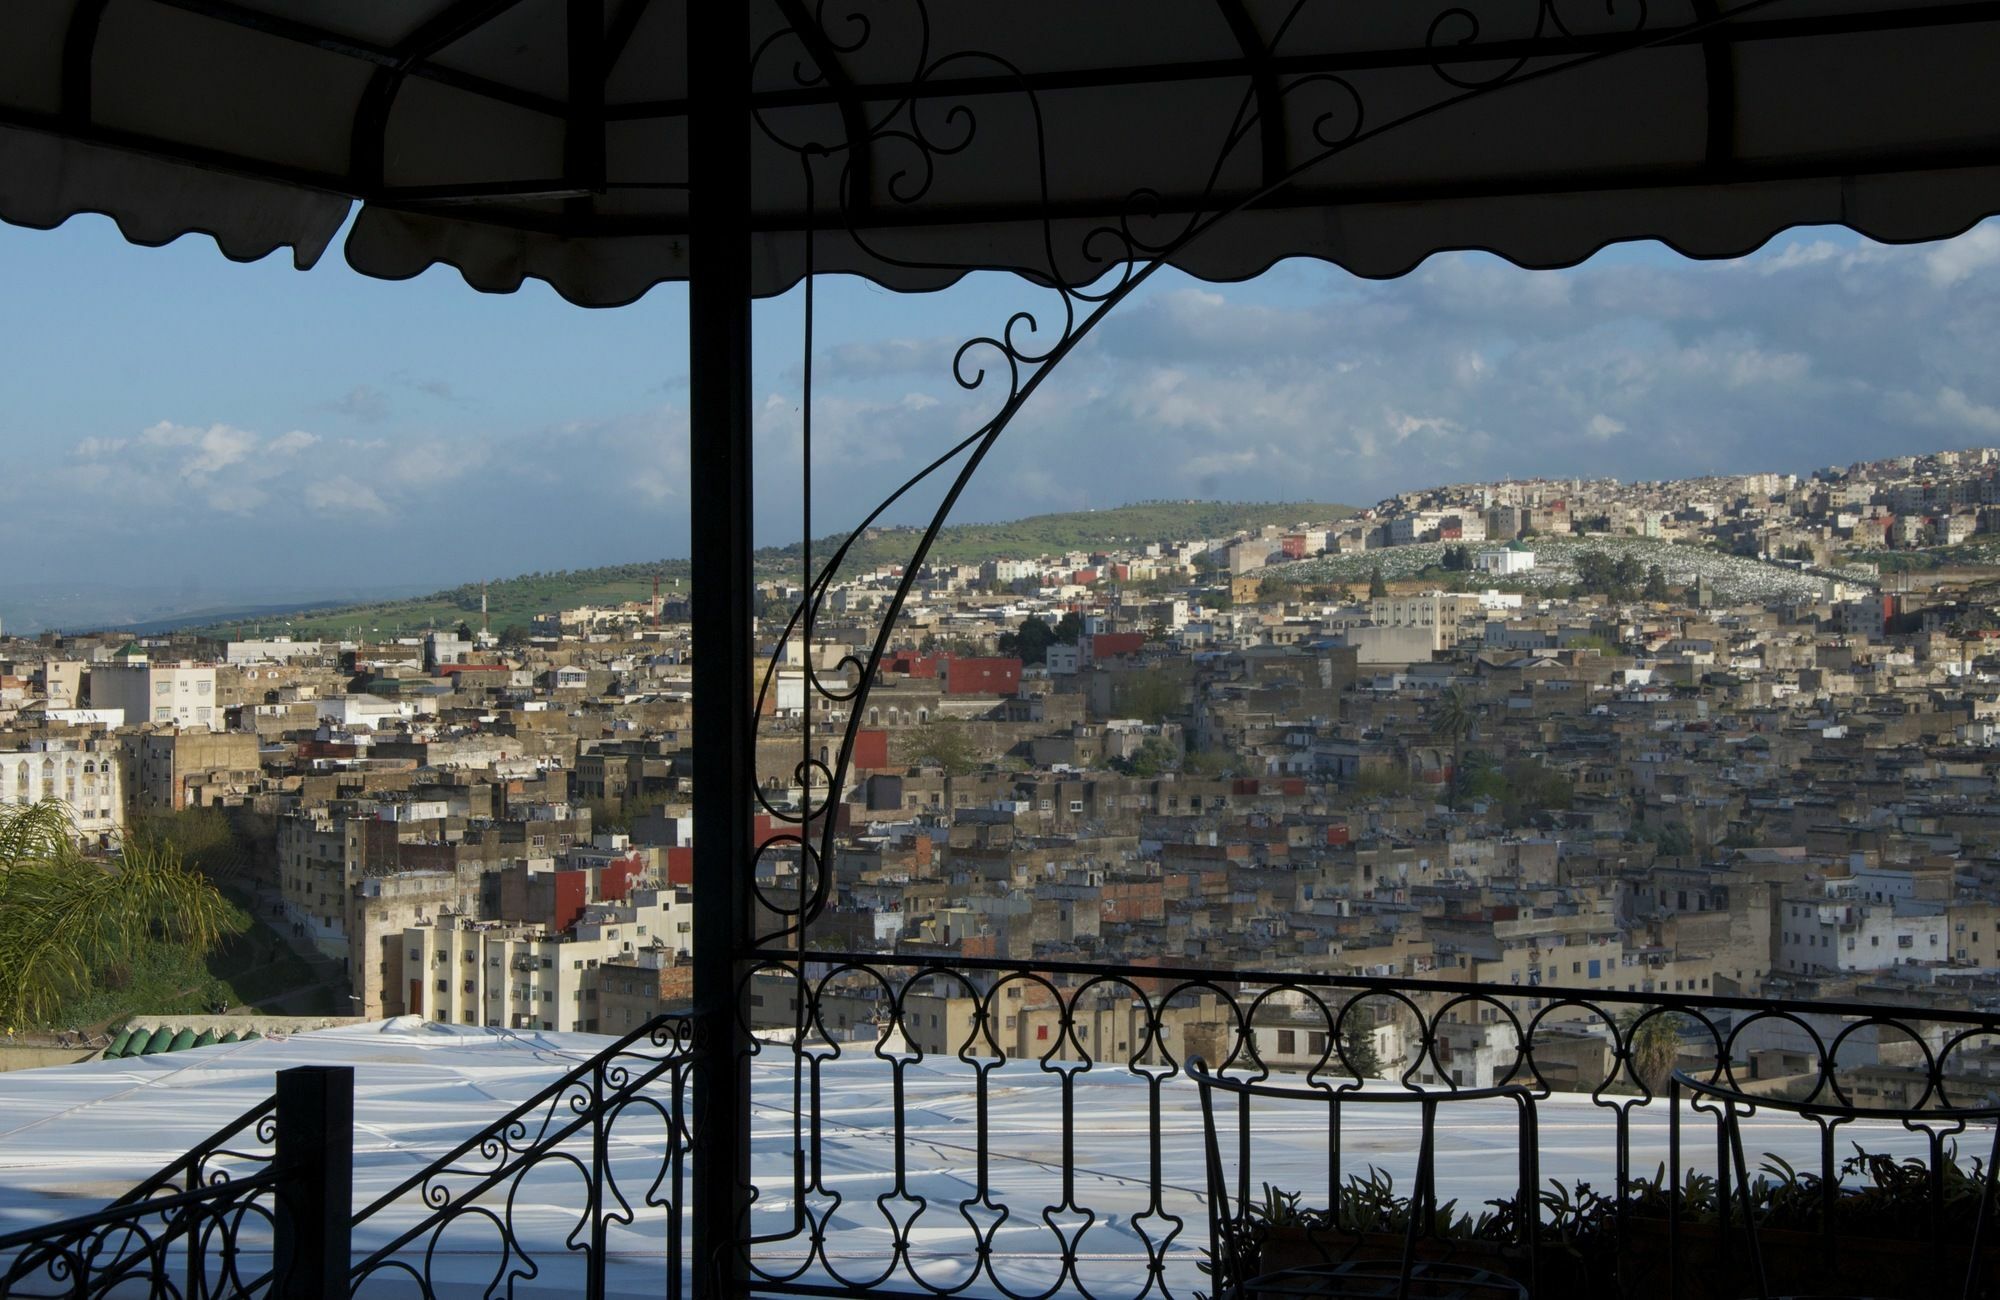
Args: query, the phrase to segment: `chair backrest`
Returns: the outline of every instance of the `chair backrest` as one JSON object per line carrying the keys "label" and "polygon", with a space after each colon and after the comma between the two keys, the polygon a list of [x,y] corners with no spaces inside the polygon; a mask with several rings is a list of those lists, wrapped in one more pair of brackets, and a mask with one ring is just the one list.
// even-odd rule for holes
{"label": "chair backrest", "polygon": [[1981,1256],[1987,1222],[1996,1193],[1996,1167],[2000,1167],[2000,1106],[1891,1108],[1856,1106],[1840,1100],[1799,1100],[1751,1094],[1716,1079],[1702,1079],[1676,1069],[1669,1079],[1669,1255],[1670,1295],[1680,1295],[1682,1183],[1681,1128],[1682,1096],[1687,1096],[1691,1109],[1713,1115],[1721,1141],[1718,1153],[1716,1210],[1724,1243],[1735,1231],[1732,1221],[1739,1210],[1760,1298],[1771,1296],[1772,1290],[1742,1135],[1742,1120],[1763,1111],[1792,1115],[1817,1126],[1820,1140],[1819,1215],[1823,1266],[1830,1275],[1838,1269],[1844,1233],[1837,1231],[1835,1205],[1841,1190],[1835,1148],[1838,1126],[1856,1121],[1894,1121],[1927,1138],[1930,1247],[1927,1259],[1934,1271],[1942,1266],[1945,1166],[1953,1160],[1946,1147],[1947,1140],[1978,1125],[1991,1125],[1994,1131],[1979,1173],[1979,1200],[1964,1273],[1958,1279],[1957,1294],[1968,1300],[1979,1290]]}
{"label": "chair backrest", "polygon": [[[1438,1220],[1436,1193],[1437,1118],[1441,1108],[1478,1102],[1510,1104],[1516,1111],[1518,1182],[1514,1201],[1517,1244],[1523,1250],[1531,1291],[1538,1268],[1539,1184],[1535,1095],[1520,1085],[1423,1091],[1410,1088],[1368,1088],[1311,1083],[1281,1084],[1264,1077],[1238,1078],[1214,1074],[1200,1057],[1191,1057],[1186,1067],[1199,1089],[1202,1111],[1212,1259],[1218,1300],[1247,1279],[1257,1257],[1256,1225],[1261,1218],[1268,1229],[1274,1206],[1258,1206],[1252,1188],[1262,1191],[1252,1168],[1253,1099],[1313,1104],[1326,1108],[1328,1205],[1314,1238],[1337,1239],[1344,1231],[1341,1117],[1353,1107],[1414,1109],[1418,1116],[1416,1166],[1401,1243],[1401,1281],[1406,1291],[1420,1239],[1434,1235]],[[1224,1156],[1223,1130],[1217,1119],[1218,1096],[1234,1106],[1234,1177]]]}

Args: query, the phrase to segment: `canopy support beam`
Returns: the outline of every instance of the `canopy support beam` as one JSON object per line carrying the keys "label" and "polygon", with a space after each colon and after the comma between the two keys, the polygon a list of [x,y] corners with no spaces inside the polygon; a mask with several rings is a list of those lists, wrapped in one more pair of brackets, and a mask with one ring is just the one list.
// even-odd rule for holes
{"label": "canopy support beam", "polygon": [[693,1102],[694,1181],[691,1187],[695,1294],[698,1300],[747,1294],[746,1250],[749,1173],[749,1041],[738,999],[750,934],[749,900],[754,774],[752,555],[751,308],[748,28],[744,5],[697,2],[688,6],[688,48],[706,52],[688,64],[697,109],[690,117],[689,327],[694,779],[694,1007],[698,1037]]}
{"label": "canopy support beam", "polygon": [[1287,172],[1286,141],[1282,96],[1271,62],[1271,54],[1242,0],[1216,0],[1250,69],[1259,129],[1262,184],[1267,187],[1277,185]]}

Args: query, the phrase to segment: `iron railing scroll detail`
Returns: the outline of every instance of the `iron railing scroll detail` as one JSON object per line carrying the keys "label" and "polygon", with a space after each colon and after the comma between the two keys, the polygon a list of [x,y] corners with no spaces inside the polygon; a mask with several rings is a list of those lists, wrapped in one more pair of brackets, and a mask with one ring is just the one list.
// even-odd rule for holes
{"label": "iron railing scroll detail", "polygon": [[[346,1281],[354,1296],[512,1295],[529,1283],[593,1299],[634,1291],[679,1300],[684,1286],[686,1180],[691,1137],[687,1099],[690,1072],[697,1058],[691,1017],[664,1014],[625,1035],[354,1214],[355,1257]],[[632,1273],[614,1285],[612,1274],[620,1269]]]}
{"label": "iron railing scroll detail", "polygon": [[[351,1106],[351,1070],[302,1066],[279,1074],[277,1092],[98,1212],[0,1236],[0,1297],[150,1297],[154,1300],[221,1300],[225,1298],[320,1294],[304,1276],[303,1262],[345,1254],[344,1192],[349,1183],[350,1127],[324,1130],[325,1116]],[[327,1188],[338,1188],[328,1217],[325,1195]],[[309,1132],[318,1140],[302,1143],[294,1136]]]}

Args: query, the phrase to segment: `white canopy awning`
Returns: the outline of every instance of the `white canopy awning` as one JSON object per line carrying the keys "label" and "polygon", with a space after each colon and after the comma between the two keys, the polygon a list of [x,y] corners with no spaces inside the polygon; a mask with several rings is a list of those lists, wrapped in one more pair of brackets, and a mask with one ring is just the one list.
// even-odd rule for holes
{"label": "white canopy awning", "polygon": [[[803,274],[810,231],[819,269],[854,272],[896,289],[932,288],[981,267],[1087,282],[1118,261],[1157,254],[1206,279],[1243,279],[1288,256],[1322,257],[1366,276],[1396,276],[1439,249],[1485,248],[1528,267],[1572,264],[1610,241],[1655,238],[1695,257],[1739,255],[1788,225],[1838,223],[1890,242],[1945,237],[2000,209],[2000,6],[1984,0],[1369,0],[1020,0],[982,5],[894,0],[749,0],[758,34],[749,52],[757,117],[742,128],[751,159],[758,292],[779,293]],[[100,211],[140,243],[203,230],[239,259],[290,246],[301,266],[317,258],[359,198],[346,256],[363,273],[398,278],[447,262],[480,289],[509,291],[532,275],[582,304],[619,304],[686,273],[688,80],[687,45],[685,0],[12,0],[0,8],[0,218],[37,227]],[[1230,211],[1215,235],[1180,237]]]}

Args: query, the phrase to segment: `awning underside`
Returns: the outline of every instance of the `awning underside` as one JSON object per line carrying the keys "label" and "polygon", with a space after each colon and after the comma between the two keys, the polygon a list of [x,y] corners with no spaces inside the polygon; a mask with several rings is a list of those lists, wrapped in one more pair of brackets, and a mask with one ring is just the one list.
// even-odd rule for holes
{"label": "awning underside", "polygon": [[[1321,257],[1365,276],[1397,276],[1440,249],[1483,248],[1530,268],[1572,264],[1611,241],[1656,238],[1693,257],[1738,256],[1790,225],[1839,223],[1888,242],[1947,237],[2000,209],[2000,5],[1823,0],[1497,0],[1469,5],[1242,0],[1027,0],[991,5],[753,0],[760,32],[752,58],[755,116],[743,128],[751,162],[758,292],[779,293],[813,268],[858,273],[893,289],[932,289],[980,268],[1086,284],[1120,261],[1157,256],[1208,280],[1244,279],[1289,256]],[[346,256],[360,272],[396,279],[449,263],[478,289],[505,291],[538,277],[580,304],[617,305],[687,273],[687,59],[684,0],[437,0],[374,6],[331,0],[18,0],[0,8],[0,219],[46,228],[82,211],[106,213],[143,244],[201,230],[239,259],[290,247],[301,266],[315,260],[359,198]]]}

